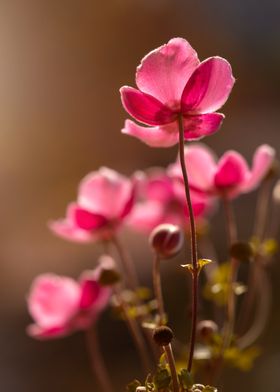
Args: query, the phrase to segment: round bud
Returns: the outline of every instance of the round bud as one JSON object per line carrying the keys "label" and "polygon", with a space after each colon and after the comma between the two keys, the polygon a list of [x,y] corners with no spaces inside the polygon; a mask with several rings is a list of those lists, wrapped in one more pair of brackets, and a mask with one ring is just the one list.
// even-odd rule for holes
{"label": "round bud", "polygon": [[209,342],[213,336],[214,334],[218,332],[218,327],[216,323],[214,321],[210,320],[203,320],[199,322],[197,326],[197,331],[198,339],[199,339],[204,342]]}
{"label": "round bud", "polygon": [[154,341],[160,346],[166,346],[170,344],[173,338],[174,337],[173,332],[170,327],[164,326],[159,326],[161,327],[157,327],[154,331],[153,336]]}
{"label": "round bud", "polygon": [[182,248],[184,239],[182,231],[179,227],[171,224],[161,224],[154,229],[150,235],[149,240],[150,245],[151,245],[159,256],[163,258],[170,258],[176,255]]}
{"label": "round bud", "polygon": [[242,262],[246,262],[250,261],[253,256],[253,249],[249,242],[235,242],[230,248],[230,256]]}

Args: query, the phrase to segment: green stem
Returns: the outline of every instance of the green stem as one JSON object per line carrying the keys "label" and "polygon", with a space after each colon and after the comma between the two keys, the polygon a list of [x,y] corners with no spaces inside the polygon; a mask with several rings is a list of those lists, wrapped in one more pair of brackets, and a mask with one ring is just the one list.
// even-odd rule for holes
{"label": "green stem", "polygon": [[148,374],[150,369],[150,365],[149,356],[147,351],[146,344],[138,324],[135,318],[133,318],[129,315],[129,311],[128,307],[126,303],[122,298],[121,294],[117,288],[115,288],[115,292],[116,298],[118,302],[123,313],[123,316],[126,322],[137,349],[142,362],[144,373]]}
{"label": "green stem", "polygon": [[163,347],[167,358],[170,369],[170,371],[172,379],[173,388],[173,392],[179,392],[180,388],[179,387],[179,382],[177,374],[175,362],[173,353],[172,349],[171,344],[168,345]]}
{"label": "green stem", "polygon": [[123,268],[128,286],[135,290],[139,285],[139,284],[135,268],[133,263],[128,253],[125,248],[120,241],[118,237],[112,237],[112,241],[116,248],[122,263]]}
{"label": "green stem", "polygon": [[99,348],[99,342],[96,331],[95,327],[92,328],[85,331],[86,341],[90,357],[91,364],[92,370],[96,378],[102,392],[112,392],[113,390],[106,368],[104,361]]}
{"label": "green stem", "polygon": [[194,216],[191,199],[187,172],[184,153],[184,131],[183,118],[180,114],[178,118],[179,138],[179,153],[180,161],[184,182],[186,199],[189,212],[189,216],[191,233],[191,253],[193,270],[192,279],[192,318],[189,351],[188,364],[187,368],[189,372],[191,372],[193,359],[196,336],[197,312],[198,292],[198,255],[197,246],[196,229]]}
{"label": "green stem", "polygon": [[159,323],[160,325],[164,324],[165,317],[164,304],[161,285],[160,268],[160,258],[157,253],[155,253],[153,263],[153,283],[155,295],[157,302],[158,306],[159,318]]}

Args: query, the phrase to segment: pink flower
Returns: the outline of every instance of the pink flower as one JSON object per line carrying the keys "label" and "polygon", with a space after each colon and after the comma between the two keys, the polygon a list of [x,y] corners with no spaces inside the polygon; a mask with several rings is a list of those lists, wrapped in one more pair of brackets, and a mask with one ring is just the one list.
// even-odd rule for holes
{"label": "pink flower", "polygon": [[150,146],[155,147],[167,147],[177,144],[179,139],[178,126],[178,115],[183,116],[185,140],[197,140],[218,130],[224,117],[222,113],[215,113],[227,101],[235,80],[232,75],[231,66],[226,60],[220,57],[212,57],[200,62],[195,51],[186,40],[179,38],[174,38],[164,45],[154,50],[143,58],[136,72],[136,82],[138,89],[126,86],[120,89],[123,106],[130,115],[138,121],[151,127],[141,126],[129,120],[126,121],[122,132],[138,138]]}
{"label": "pink flower", "polygon": [[[138,188],[140,188],[140,200],[135,206],[128,220],[128,224],[139,230],[149,232],[157,226],[164,223],[169,223],[183,227],[187,226],[187,219],[189,215],[188,209],[185,200],[184,187],[181,181],[170,178],[163,170],[155,169],[146,176],[143,176],[140,185],[138,183]],[[196,217],[202,217],[210,207],[209,199],[193,193],[191,195],[194,213]]]}
{"label": "pink flower", "polygon": [[97,171],[89,174],[82,180],[79,186],[77,201],[69,204],[66,214],[66,218],[51,222],[49,226],[53,232],[59,236],[72,241],[86,242],[111,238],[130,212],[133,206],[134,200],[134,185],[129,179],[110,169],[103,167]]}
{"label": "pink flower", "polygon": [[[263,145],[259,146],[254,154],[252,168],[251,170],[242,156],[237,151],[228,151],[217,162],[213,153],[209,148],[201,144],[197,144],[185,148],[185,159],[188,171],[189,177],[190,188],[197,193],[218,196],[225,196],[229,198],[234,198],[240,194],[249,192],[257,187],[266,175],[270,169],[275,155],[275,150],[271,147],[267,145]],[[182,179],[181,169],[179,159],[175,164],[171,165],[168,171],[171,176],[179,177]]]}
{"label": "pink flower", "polygon": [[112,291],[109,287],[101,286],[98,281],[102,268],[102,264],[94,270],[83,273],[78,282],[71,278],[52,274],[42,274],[35,279],[32,285],[28,299],[28,308],[31,315],[35,322],[28,327],[27,331],[30,336],[41,339],[49,339],[68,335],[77,330],[84,330],[89,328],[95,321],[100,313],[107,305]]}

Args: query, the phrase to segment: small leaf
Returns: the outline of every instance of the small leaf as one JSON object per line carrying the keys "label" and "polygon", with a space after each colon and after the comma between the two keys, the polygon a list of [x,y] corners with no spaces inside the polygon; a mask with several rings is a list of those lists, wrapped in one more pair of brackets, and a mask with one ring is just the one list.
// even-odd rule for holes
{"label": "small leaf", "polygon": [[193,384],[193,380],[192,375],[186,370],[188,369],[181,369],[180,373],[178,375],[179,381],[183,389],[189,389],[191,388]]}
{"label": "small leaf", "polygon": [[160,356],[159,361],[159,363],[160,365],[165,367],[167,363],[166,358],[166,354],[165,352]]}
{"label": "small leaf", "polygon": [[198,261],[198,265],[200,270],[205,266],[213,262],[211,261],[213,260],[202,258],[204,259],[199,259]]}
{"label": "small leaf", "polygon": [[166,388],[170,385],[171,379],[171,377],[169,371],[168,372],[167,368],[159,368],[154,376],[153,380],[155,385],[158,389]]}
{"label": "small leaf", "polygon": [[192,275],[193,273],[193,268],[192,264],[184,264],[180,266],[184,268],[186,268]]}

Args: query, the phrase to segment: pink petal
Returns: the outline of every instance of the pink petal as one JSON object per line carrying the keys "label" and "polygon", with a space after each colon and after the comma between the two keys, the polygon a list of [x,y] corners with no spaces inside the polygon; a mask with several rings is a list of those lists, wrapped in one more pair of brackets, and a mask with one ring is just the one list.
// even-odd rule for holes
{"label": "pink petal", "polygon": [[137,230],[146,232],[150,232],[153,228],[162,223],[163,213],[163,204],[156,201],[152,201],[148,200],[148,201],[138,203],[134,208],[131,214],[128,219],[127,223],[132,227]]}
{"label": "pink petal", "polygon": [[138,66],[136,74],[136,81],[138,88],[142,91],[155,97],[160,101],[172,108],[172,107],[180,102],[182,92],[189,78],[198,65],[199,61],[196,53],[187,41],[181,38],[174,38],[164,45],[147,54],[142,60],[140,65]]}
{"label": "pink petal", "polygon": [[127,205],[131,200],[134,191],[132,182],[127,178],[121,175],[115,171],[105,167],[103,167],[98,171],[88,174],[81,182],[79,187],[78,204],[84,209],[94,214],[101,215],[108,220],[115,220],[121,219],[123,212]]}
{"label": "pink petal", "polygon": [[[185,148],[185,160],[188,172],[189,182],[191,189],[207,192],[208,190],[213,188],[214,175],[216,170],[216,164],[214,155],[212,151],[205,145],[201,144],[191,145]],[[178,158],[176,163],[169,166],[168,173],[172,176],[182,178],[182,172],[180,162]]]}
{"label": "pink petal", "polygon": [[127,112],[133,117],[137,120],[145,124],[150,125],[162,125],[167,124],[171,122],[176,118],[177,114],[175,113],[162,103],[152,96],[144,93],[136,89],[129,87],[125,86],[120,89],[122,103]]}
{"label": "pink petal", "polygon": [[266,175],[270,169],[272,165],[273,161],[275,157],[275,150],[271,146],[267,145],[261,145],[256,151],[254,155],[252,169],[251,174],[248,178],[248,181],[242,186],[243,191],[249,191],[257,187]]}
{"label": "pink petal", "polygon": [[172,181],[164,172],[158,172],[160,171],[156,172],[155,172],[149,176],[146,182],[146,195],[147,199],[152,200],[159,201],[163,203],[167,203],[168,202],[173,198],[174,198],[174,193]]}
{"label": "pink petal", "polygon": [[182,109],[183,113],[200,113],[200,114],[216,112],[227,100],[233,86],[235,80],[232,74],[231,66],[225,59],[218,57],[212,57],[202,62],[192,75],[186,85],[182,95]]}
{"label": "pink petal", "polygon": [[88,279],[81,282],[81,291],[80,308],[84,310],[90,308],[94,303],[97,299],[100,294],[100,286],[97,281]]}
{"label": "pink petal", "polygon": [[42,340],[57,338],[68,335],[71,331],[71,328],[65,327],[59,327],[47,328],[45,329],[35,324],[32,324],[27,327],[27,334],[32,337],[37,339]]}
{"label": "pink petal", "polygon": [[249,174],[249,170],[246,162],[242,156],[238,153],[234,151],[229,151],[223,155],[218,164],[217,171],[214,179],[215,185],[218,189],[222,189],[229,190],[232,188],[241,186]]}
{"label": "pink petal", "polygon": [[224,118],[224,115],[220,113],[211,113],[208,114],[188,116],[184,118],[184,137],[186,141],[198,140],[206,136],[211,135],[218,131],[221,125]]}
{"label": "pink petal", "polygon": [[77,207],[75,213],[75,222],[78,227],[82,229],[87,231],[96,230],[102,228],[108,224],[108,223],[107,219],[103,216],[98,214],[95,214],[81,208]]}
{"label": "pink petal", "polygon": [[112,293],[111,287],[107,286],[103,286],[98,283],[98,281],[103,270],[109,269],[116,268],[114,260],[108,255],[104,255],[99,258],[98,262],[98,266],[93,270],[84,271],[80,277],[80,283],[82,290],[81,304],[92,310],[95,314],[96,313],[103,310],[107,306]]}
{"label": "pink petal", "polygon": [[66,277],[62,277],[52,274],[44,274],[37,277],[33,282],[28,299],[28,308],[30,313],[37,325],[44,329],[65,328],[65,326],[78,311],[80,298],[80,287],[73,279]]}
{"label": "pink petal", "polygon": [[124,206],[123,210],[120,215],[120,219],[122,219],[126,218],[127,215],[129,215],[133,207],[135,202],[136,190],[136,184],[134,184],[132,190],[130,198],[129,198]]}
{"label": "pink petal", "polygon": [[178,143],[178,138],[179,140],[177,125],[176,123],[172,123],[168,125],[163,126],[151,127],[144,127],[139,125],[135,123],[130,120],[126,120],[124,127],[121,132],[128,135],[135,137],[139,139],[146,144],[151,147],[170,147]]}
{"label": "pink petal", "polygon": [[89,231],[83,230],[78,227],[76,227],[69,223],[67,220],[61,219],[62,220],[52,221],[48,222],[48,226],[53,233],[58,236],[69,241],[79,242],[81,243],[85,243],[93,241],[94,239],[92,235]]}
{"label": "pink petal", "polygon": [[74,218],[75,218],[75,214],[77,207],[77,203],[70,203],[67,208],[66,218],[48,222],[48,226],[53,233],[58,236],[65,239],[70,241],[81,242],[89,242],[93,241],[93,235],[88,231],[83,230],[76,225]]}

